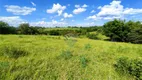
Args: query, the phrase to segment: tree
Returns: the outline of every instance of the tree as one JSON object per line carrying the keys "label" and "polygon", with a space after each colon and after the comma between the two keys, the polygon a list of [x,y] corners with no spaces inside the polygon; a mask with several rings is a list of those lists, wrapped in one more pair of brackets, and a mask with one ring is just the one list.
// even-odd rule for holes
{"label": "tree", "polygon": [[9,27],[9,25],[5,22],[0,21],[0,34],[6,34],[7,32],[7,27]]}
{"label": "tree", "polygon": [[109,39],[112,41],[130,42],[133,43],[142,43],[142,26],[141,22],[137,21],[138,22],[130,21],[126,22],[123,20],[117,20],[115,19],[114,21],[110,21],[105,24],[104,23],[103,30],[105,35],[111,38]]}
{"label": "tree", "polygon": [[113,41],[123,41],[123,42],[127,41],[127,36],[129,35],[127,35],[130,30],[129,27],[125,26],[125,20],[118,20],[114,19],[116,20],[105,23],[103,27],[104,33],[106,36],[110,37],[110,40]]}
{"label": "tree", "polygon": [[0,34],[16,34],[16,28],[8,25],[8,23],[0,21]]}
{"label": "tree", "polygon": [[128,41],[133,43],[137,43],[138,45],[138,43],[142,44],[142,24],[140,23],[135,22],[137,23],[134,24],[139,24],[139,27],[138,25],[136,29],[136,27],[131,30],[131,31],[128,35]]}
{"label": "tree", "polygon": [[23,34],[30,34],[31,30],[28,23],[22,23],[24,24],[20,24],[18,29],[20,32],[18,33]]}

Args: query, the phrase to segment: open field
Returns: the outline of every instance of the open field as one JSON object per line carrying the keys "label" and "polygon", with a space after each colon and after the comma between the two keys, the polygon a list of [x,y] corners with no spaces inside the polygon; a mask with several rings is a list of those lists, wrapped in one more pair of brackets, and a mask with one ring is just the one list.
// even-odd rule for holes
{"label": "open field", "polygon": [[[130,76],[126,75],[121,75],[116,72],[114,66],[118,58],[123,57],[127,57],[131,59],[142,58],[142,45],[138,44],[121,43],[115,42],[110,42],[98,40],[92,40],[85,38],[66,38],[61,36],[57,36],[33,35],[0,35],[0,80],[134,80],[134,78]],[[21,50],[27,54],[23,56],[13,57],[6,53],[9,48],[14,48],[12,47],[16,47],[13,49],[18,49],[17,51]],[[8,48],[6,51],[5,48]]]}

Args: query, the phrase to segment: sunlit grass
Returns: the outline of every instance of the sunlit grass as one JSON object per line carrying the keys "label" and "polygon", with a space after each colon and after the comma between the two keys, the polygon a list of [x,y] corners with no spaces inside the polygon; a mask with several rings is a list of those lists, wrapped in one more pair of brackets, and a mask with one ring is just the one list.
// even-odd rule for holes
{"label": "sunlit grass", "polygon": [[0,35],[0,47],[8,45],[12,45],[16,47],[17,48],[21,48],[26,51],[28,51],[29,54],[25,56],[21,56],[16,59],[7,57],[0,55],[0,80],[16,80],[14,79],[21,80],[56,80],[54,79],[61,80],[134,80],[131,76],[123,75],[118,74],[115,70],[114,68],[114,64],[115,64],[117,59],[121,57],[126,57],[134,59],[142,57],[142,45],[138,44],[122,43],[103,41],[86,39],[87,38],[72,38],[68,40],[61,36],[55,36],[35,35],[37,36],[29,35]]}

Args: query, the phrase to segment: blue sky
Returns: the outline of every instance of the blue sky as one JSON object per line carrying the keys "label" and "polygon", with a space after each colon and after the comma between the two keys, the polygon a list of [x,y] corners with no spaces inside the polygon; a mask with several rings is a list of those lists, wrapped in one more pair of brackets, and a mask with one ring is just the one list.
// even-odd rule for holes
{"label": "blue sky", "polygon": [[85,26],[102,25],[106,22],[111,20],[116,19],[114,18],[121,19],[131,20],[138,21],[136,20],[142,21],[142,0],[103,0],[105,1],[99,0],[0,0],[0,21],[4,21],[10,24],[10,25],[17,26],[22,23],[28,23],[32,26],[42,26],[46,27],[63,26]]}

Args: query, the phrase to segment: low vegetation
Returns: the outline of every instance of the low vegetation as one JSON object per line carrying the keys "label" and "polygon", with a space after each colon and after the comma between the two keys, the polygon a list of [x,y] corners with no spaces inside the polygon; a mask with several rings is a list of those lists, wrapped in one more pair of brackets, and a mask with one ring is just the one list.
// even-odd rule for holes
{"label": "low vegetation", "polygon": [[126,22],[125,20],[118,20],[114,20],[106,23],[102,26],[82,27],[70,27],[70,26],[62,28],[57,27],[55,28],[50,28],[31,26],[27,23],[21,24],[17,27],[9,26],[7,23],[0,21],[0,36],[0,80],[142,80],[142,25],[138,20],[137,22],[131,21]]}
{"label": "low vegetation", "polygon": [[129,60],[128,58],[124,57],[121,58],[120,57],[115,65],[116,70],[121,74],[128,74],[134,76],[134,78],[138,80],[142,80],[142,59],[137,59]]}
{"label": "low vegetation", "polygon": [[[78,38],[58,36],[36,35],[0,35],[0,50],[1,48],[0,55],[0,80],[57,80],[82,80],[86,79],[97,80],[106,80],[110,79],[119,80],[130,80],[141,79],[141,65],[142,49],[142,45],[138,44],[123,43],[94,40],[89,39],[85,38]],[[129,57],[126,60],[121,57]],[[3,55],[5,52],[8,56]],[[134,60],[137,59],[139,60]]]}
{"label": "low vegetation", "polygon": [[28,51],[23,50],[22,48],[11,45],[7,45],[5,46],[1,46],[0,50],[1,49],[0,53],[2,57],[3,56],[11,58],[16,58],[16,59],[20,57],[25,56],[28,54]]}

